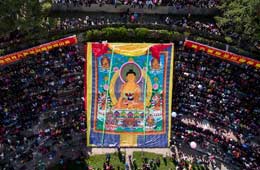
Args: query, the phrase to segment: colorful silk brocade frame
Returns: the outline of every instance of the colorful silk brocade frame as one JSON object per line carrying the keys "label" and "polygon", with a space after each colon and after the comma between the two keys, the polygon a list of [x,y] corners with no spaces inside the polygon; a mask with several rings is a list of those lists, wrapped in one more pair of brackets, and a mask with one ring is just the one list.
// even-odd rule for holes
{"label": "colorful silk brocade frame", "polygon": [[174,50],[174,44],[157,44],[135,43],[87,43],[86,48],[85,85],[85,106],[87,125],[87,145],[91,146],[114,147],[112,146],[129,147],[168,147],[171,128],[171,114],[172,92],[174,60],[173,54]]}

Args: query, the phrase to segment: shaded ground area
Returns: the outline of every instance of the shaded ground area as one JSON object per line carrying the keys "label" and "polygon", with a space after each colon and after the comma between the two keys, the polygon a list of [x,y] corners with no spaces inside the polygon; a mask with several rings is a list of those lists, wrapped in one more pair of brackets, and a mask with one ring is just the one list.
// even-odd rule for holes
{"label": "shaded ground area", "polygon": [[[104,154],[100,154],[101,148],[96,148],[92,154],[92,155],[87,158],[82,156],[77,159],[73,160],[68,160],[65,162],[59,161],[58,165],[55,165],[47,170],[73,170],[100,169],[104,169],[104,165],[112,165],[113,168],[119,170],[123,170],[128,168],[133,170],[142,169],[146,167],[155,170],[172,170],[176,169],[177,164],[176,160],[172,159],[168,152],[162,153],[163,149],[156,149],[160,152],[156,153],[153,153],[149,150],[147,151],[135,149],[134,148],[122,149],[119,152],[114,149],[103,149]],[[190,164],[187,160],[187,164],[189,164],[193,170],[204,170],[205,168],[196,164]],[[93,155],[95,152],[98,155]],[[39,169],[43,169],[40,166]]]}
{"label": "shaded ground area", "polygon": [[64,165],[58,164],[51,168],[48,169],[50,170],[61,170],[65,169],[70,170],[86,170],[87,166],[84,162],[80,161],[71,161],[67,163]]}
{"label": "shaded ground area", "polygon": [[105,154],[92,155],[87,158],[83,157],[79,157],[78,159],[73,160],[69,160],[66,162],[65,163],[61,161],[56,165],[55,165],[48,169],[51,170],[65,170],[63,169],[70,170],[75,170],[98,169],[103,169],[104,165],[104,164],[109,165],[115,169],[121,169],[121,170],[125,169],[125,158],[125,152],[117,152],[111,153],[109,152]]}

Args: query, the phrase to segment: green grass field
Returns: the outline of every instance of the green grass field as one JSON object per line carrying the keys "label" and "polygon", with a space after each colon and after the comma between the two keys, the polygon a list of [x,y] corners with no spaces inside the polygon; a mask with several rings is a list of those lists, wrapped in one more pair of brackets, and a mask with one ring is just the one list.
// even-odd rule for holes
{"label": "green grass field", "polygon": [[[146,158],[147,158],[149,163],[149,160],[153,159],[155,161],[158,157],[160,160],[160,166],[153,169],[160,170],[175,170],[176,166],[170,157],[166,157],[166,161],[164,161],[163,156],[164,155],[159,154],[146,152],[142,152],[138,151],[133,153],[133,159],[135,159],[138,168],[142,168],[143,162],[145,157]],[[205,168],[203,166],[195,164],[192,164],[192,170],[205,170]]]}
{"label": "green grass field", "polygon": [[[96,169],[100,168],[100,170],[104,169],[103,168],[103,163],[104,163],[106,159],[106,155],[104,154],[100,154],[102,155],[94,155],[87,159],[85,159],[85,162],[91,167]],[[116,151],[115,153],[110,154],[111,156],[110,161],[110,165],[111,163],[116,170],[119,166],[122,170],[125,168],[125,164],[122,162],[120,162],[119,155]],[[121,153],[125,154],[124,152]]]}
{"label": "green grass field", "polygon": [[141,168],[145,157],[146,158],[149,160],[154,159],[154,161],[158,158],[160,159],[160,163],[161,162],[159,167],[157,167],[157,170],[175,170],[175,166],[174,164],[169,157],[166,157],[166,162],[164,162],[163,157],[163,155],[154,153],[145,152],[141,152],[137,151],[139,152],[134,152],[133,155],[133,159],[137,160],[136,161],[136,165],[137,163],[138,168]]}
{"label": "green grass field", "polygon": [[[135,159],[137,167],[138,170],[142,169],[142,166],[145,158],[147,158],[148,162],[153,159],[154,163],[159,157],[160,161],[160,166],[156,166],[153,170],[175,170],[176,165],[174,163],[170,157],[166,157],[166,161],[164,161],[163,156],[164,155],[154,153],[137,151],[133,152],[133,156],[132,160]],[[101,155],[97,155],[89,156],[91,157],[85,159],[85,161],[71,161],[66,163],[67,170],[86,170],[87,165],[93,169],[96,170],[103,170],[103,163],[105,162],[106,158],[106,154],[99,154]],[[120,162],[120,160],[118,152],[116,152],[110,154],[111,158],[110,157],[110,162],[116,170],[118,169],[123,170],[125,169],[125,164],[124,162]],[[206,169],[202,166],[195,164],[192,165],[192,170],[204,170]],[[53,167],[48,169],[49,170],[63,170],[63,166],[57,165]],[[121,153],[125,155],[125,151]]]}

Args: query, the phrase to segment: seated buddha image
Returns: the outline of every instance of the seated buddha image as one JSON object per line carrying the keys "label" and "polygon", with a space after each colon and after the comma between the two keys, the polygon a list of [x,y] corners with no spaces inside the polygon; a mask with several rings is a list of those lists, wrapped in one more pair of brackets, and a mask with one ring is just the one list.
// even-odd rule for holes
{"label": "seated buddha image", "polygon": [[109,69],[110,67],[110,60],[107,56],[103,56],[101,60],[101,67],[104,69]]}
{"label": "seated buddha image", "polygon": [[159,59],[155,58],[154,57],[151,61],[151,68],[154,70],[160,70],[160,63]]}
{"label": "seated buddha image", "polygon": [[114,109],[125,109],[138,110],[142,110],[144,109],[144,105],[142,101],[140,100],[141,96],[141,89],[137,82],[136,83],[137,76],[135,72],[131,69],[129,69],[126,73],[125,77],[126,81],[122,84],[119,91],[120,95],[120,96],[117,103],[115,104]]}

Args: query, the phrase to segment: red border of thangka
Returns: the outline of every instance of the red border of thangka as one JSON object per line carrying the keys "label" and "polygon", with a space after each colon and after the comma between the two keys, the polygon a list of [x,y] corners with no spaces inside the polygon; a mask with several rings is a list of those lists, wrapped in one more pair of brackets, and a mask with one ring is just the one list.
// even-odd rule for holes
{"label": "red border of thangka", "polygon": [[[169,56],[170,58],[169,54],[172,55],[170,51],[170,54],[168,51],[161,51],[161,53],[165,53],[167,52],[167,54],[165,58],[165,61],[164,66],[166,66],[164,70],[164,82],[163,99],[163,110],[164,110],[162,114],[163,114],[163,130],[159,132],[154,132],[156,131],[150,132],[146,132],[146,134],[152,135],[156,135],[165,134],[166,132],[166,125],[167,121],[166,112],[166,101],[165,103],[166,97],[166,92],[167,86],[166,88],[167,78],[167,74],[168,68],[167,68]],[[95,99],[94,100],[95,104],[94,109],[94,118],[93,131],[96,133],[100,133],[104,131],[100,130],[96,130],[96,126],[97,108],[97,95],[95,95]],[[112,134],[116,135],[125,134],[129,134],[142,135],[145,133],[143,132],[117,132],[105,131],[107,135],[108,134]],[[95,85],[96,89],[95,93],[98,94],[97,88],[98,82],[98,75],[97,70],[98,72],[97,65],[98,61],[96,57],[95,66],[95,77],[96,77],[95,81]],[[167,80],[170,81],[172,80]],[[172,46],[171,48],[173,48]],[[169,74],[171,74],[170,72]],[[168,114],[170,114],[169,112]]]}

